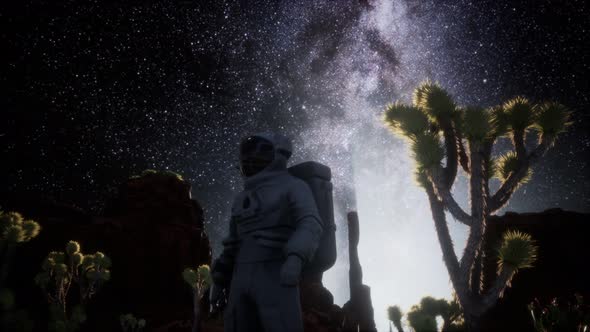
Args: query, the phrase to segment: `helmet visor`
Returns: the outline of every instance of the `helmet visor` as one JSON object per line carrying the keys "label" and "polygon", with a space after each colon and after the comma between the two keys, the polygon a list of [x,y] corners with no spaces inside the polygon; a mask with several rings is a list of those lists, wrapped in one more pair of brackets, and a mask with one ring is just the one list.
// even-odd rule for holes
{"label": "helmet visor", "polygon": [[243,140],[240,146],[240,163],[242,173],[246,176],[251,176],[257,174],[269,165],[274,159],[274,145],[268,140],[260,137],[252,136]]}

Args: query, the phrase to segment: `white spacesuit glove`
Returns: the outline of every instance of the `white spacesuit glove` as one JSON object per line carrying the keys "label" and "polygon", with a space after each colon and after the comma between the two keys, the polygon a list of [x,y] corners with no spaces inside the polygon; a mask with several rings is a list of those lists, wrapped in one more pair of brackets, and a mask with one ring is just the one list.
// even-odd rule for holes
{"label": "white spacesuit glove", "polygon": [[287,259],[283,264],[281,268],[280,276],[281,280],[281,284],[284,286],[296,286],[299,282],[303,266],[303,261],[299,256],[295,255],[289,255]]}

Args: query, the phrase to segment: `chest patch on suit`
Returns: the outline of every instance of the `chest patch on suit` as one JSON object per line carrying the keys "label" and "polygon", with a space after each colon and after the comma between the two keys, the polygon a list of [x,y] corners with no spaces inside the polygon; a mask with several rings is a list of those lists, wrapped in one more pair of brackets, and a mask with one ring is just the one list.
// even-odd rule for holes
{"label": "chest patch on suit", "polygon": [[261,186],[254,189],[242,192],[236,198],[232,210],[232,218],[237,224],[239,233],[247,233],[255,230],[279,226],[282,222],[286,222],[280,218],[280,212],[282,204],[286,209],[287,203],[284,194],[284,187],[275,185],[273,186]]}
{"label": "chest patch on suit", "polygon": [[232,217],[236,219],[237,222],[248,221],[252,220],[260,212],[261,208],[259,199],[255,191],[245,191],[240,193],[235,202],[232,208]]}

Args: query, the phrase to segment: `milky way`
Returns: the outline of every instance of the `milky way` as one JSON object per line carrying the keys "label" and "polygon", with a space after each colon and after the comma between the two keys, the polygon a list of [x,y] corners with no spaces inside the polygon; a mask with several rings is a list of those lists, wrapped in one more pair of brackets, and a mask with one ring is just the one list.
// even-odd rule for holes
{"label": "milky way", "polygon": [[[405,143],[391,136],[379,120],[385,104],[398,100],[408,102],[413,88],[426,78],[440,82],[462,104],[489,106],[521,94],[536,100],[555,99],[574,109],[574,124],[537,168],[533,180],[516,194],[507,210],[536,211],[554,207],[590,211],[588,88],[588,7],[584,1],[570,1],[563,5],[541,0],[532,7],[512,1],[300,1],[127,2],[123,5],[86,2],[82,5],[36,2],[1,9],[9,27],[2,36],[8,58],[0,78],[5,91],[0,102],[6,118],[0,126],[3,191],[32,192],[50,196],[98,212],[114,187],[128,176],[149,168],[174,170],[193,184],[193,195],[205,207],[207,228],[217,254],[220,236],[226,232],[229,202],[241,185],[236,156],[239,139],[249,133],[268,130],[282,131],[293,138],[295,149],[292,163],[315,159],[333,168],[340,255],[337,266],[325,276],[340,305],[348,296],[343,275],[347,273],[344,215],[349,209],[358,209],[361,217],[361,251],[367,282],[373,285],[378,326],[384,328],[384,305],[399,303],[406,307],[428,293],[444,296],[450,291],[423,193],[412,183],[412,164]],[[428,283],[429,274],[441,274],[433,287],[397,284],[418,280]],[[467,200],[464,177],[453,190],[463,205]],[[459,249],[465,230],[452,226]],[[510,145],[500,142],[498,152]],[[382,271],[383,260],[391,265]]]}

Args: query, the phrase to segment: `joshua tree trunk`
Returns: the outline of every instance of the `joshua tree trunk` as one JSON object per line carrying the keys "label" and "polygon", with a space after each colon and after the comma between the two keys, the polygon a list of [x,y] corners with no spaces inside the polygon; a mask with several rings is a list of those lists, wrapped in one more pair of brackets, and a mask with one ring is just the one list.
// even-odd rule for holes
{"label": "joshua tree trunk", "polygon": [[196,288],[193,292],[193,301],[194,319],[192,328],[192,332],[199,332],[201,331],[200,324],[201,323],[200,316],[200,291]]}
{"label": "joshua tree trunk", "polygon": [[[0,288],[3,287],[8,275],[9,270],[13,260],[14,256],[15,246],[7,243],[3,243],[0,247],[0,258],[3,260],[0,262]],[[2,246],[5,248],[1,248]]]}

